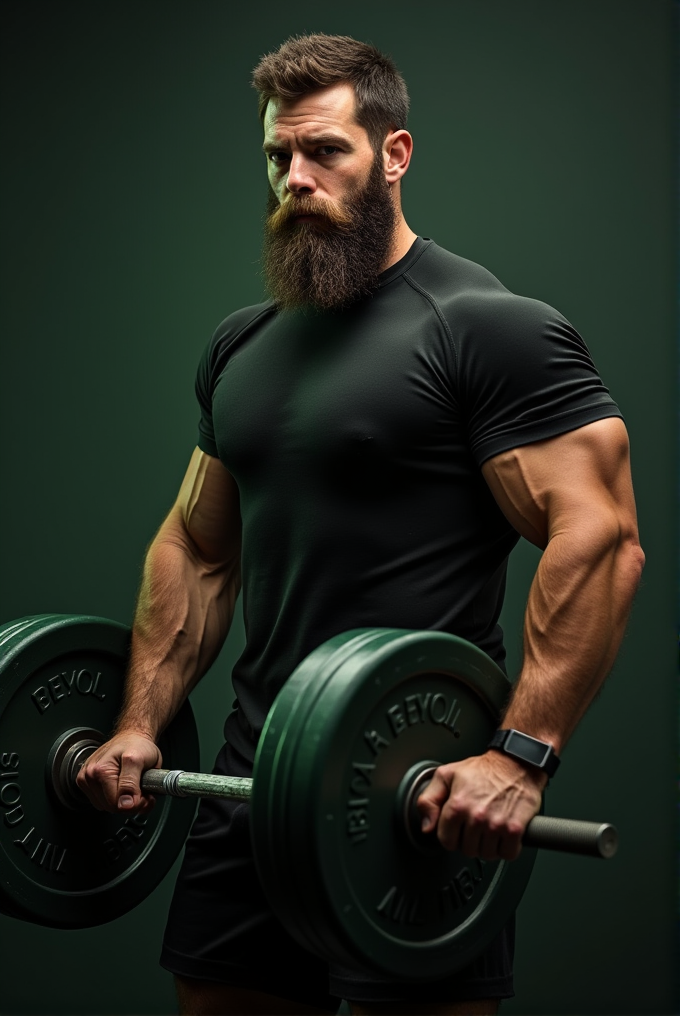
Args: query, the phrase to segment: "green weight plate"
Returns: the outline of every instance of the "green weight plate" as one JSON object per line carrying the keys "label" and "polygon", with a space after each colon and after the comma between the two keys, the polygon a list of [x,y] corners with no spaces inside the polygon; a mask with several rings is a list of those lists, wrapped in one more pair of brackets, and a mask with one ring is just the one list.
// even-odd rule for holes
{"label": "green weight plate", "polygon": [[[384,629],[368,629],[339,635],[322,644],[301,663],[285,684],[268,715],[258,745],[254,766],[250,816],[256,865],[269,900],[275,912],[279,914],[287,927],[291,927],[290,914],[296,907],[295,899],[291,897],[291,873],[298,863],[296,856],[289,853],[289,848],[294,846],[287,835],[287,813],[281,803],[295,755],[295,746],[308,715],[322,689],[333,676],[342,662],[351,657],[358,647],[366,646],[384,634]],[[325,947],[315,934],[315,922],[293,922],[292,930],[300,943],[318,955],[325,956]]]}
{"label": "green weight plate", "polygon": [[[443,633],[374,629],[346,634],[331,652],[323,646],[298,668],[277,699],[261,741],[252,806],[254,828],[263,822],[264,793],[268,793],[271,827],[269,842],[258,841],[258,866],[273,907],[299,941],[320,955],[370,967],[403,979],[426,980],[447,976],[471,961],[495,937],[522,897],[536,856],[528,849],[513,863],[472,861],[459,853],[417,846],[409,837],[395,803],[406,772],[425,759],[445,763],[483,752],[495,728],[510,687],[506,677],[484,653],[465,641]],[[288,728],[286,748],[276,756],[269,724]]]}
{"label": "green weight plate", "polygon": [[[97,811],[85,801],[72,809],[63,805],[54,792],[47,763],[51,748],[68,729],[87,728],[109,734],[119,710],[129,643],[129,628],[104,618],[76,615],[39,615],[0,625],[0,910],[14,917],[57,928],[80,928],[105,923],[131,910],[155,888],[172,866],[189,831],[196,801],[158,798],[152,811],[143,816],[122,817]],[[198,739],[191,709],[187,702],[159,742],[165,767],[193,770],[199,765]]]}

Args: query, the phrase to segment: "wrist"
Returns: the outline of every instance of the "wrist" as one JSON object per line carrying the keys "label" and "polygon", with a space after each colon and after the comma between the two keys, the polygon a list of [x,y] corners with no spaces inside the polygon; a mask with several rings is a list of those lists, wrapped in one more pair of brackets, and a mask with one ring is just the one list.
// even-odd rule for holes
{"label": "wrist", "polygon": [[151,726],[133,722],[127,721],[122,717],[116,725],[113,736],[119,737],[132,736],[141,736],[155,744],[159,735],[155,733]]}
{"label": "wrist", "polygon": [[496,772],[503,775],[509,780],[532,786],[542,793],[549,781],[547,775],[542,771],[519,760],[490,749],[485,756]]}
{"label": "wrist", "polygon": [[544,741],[516,729],[506,727],[495,732],[489,744],[487,749],[501,753],[531,770],[543,773],[547,779],[552,778],[560,764],[560,760],[550,742]]}

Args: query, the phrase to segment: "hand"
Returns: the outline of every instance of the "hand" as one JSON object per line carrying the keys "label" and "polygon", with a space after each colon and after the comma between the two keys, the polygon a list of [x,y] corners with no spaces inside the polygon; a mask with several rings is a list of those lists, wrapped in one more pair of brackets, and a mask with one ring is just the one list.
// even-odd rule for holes
{"label": "hand", "polygon": [[161,767],[162,763],[162,754],[152,739],[136,731],[122,731],[94,752],[79,771],[77,778],[78,786],[98,810],[113,812],[121,811],[145,813],[154,805],[155,799],[150,795],[143,795],[140,788],[141,774],[148,769]]}
{"label": "hand", "polygon": [[540,808],[542,791],[547,781],[547,775],[493,750],[484,754],[439,767],[430,783],[419,797],[417,807],[423,817],[423,832],[435,832],[443,846],[449,850],[459,850],[468,857],[480,857],[486,860],[503,859],[513,861],[521,852],[521,840],[527,825]]}

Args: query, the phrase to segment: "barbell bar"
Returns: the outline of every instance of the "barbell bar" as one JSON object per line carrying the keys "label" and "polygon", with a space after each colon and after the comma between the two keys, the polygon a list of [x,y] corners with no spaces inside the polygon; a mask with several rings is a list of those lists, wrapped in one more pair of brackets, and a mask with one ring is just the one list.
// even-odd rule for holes
{"label": "barbell bar", "polygon": [[[529,822],[522,840],[524,846],[575,853],[604,859],[613,857],[618,847],[617,829],[612,824],[537,815]],[[147,770],[142,774],[141,789],[147,793],[180,798],[213,798],[248,802],[252,795],[253,779],[158,768]],[[75,782],[77,772],[89,757],[106,739],[100,732],[87,729],[66,732],[50,752],[52,781],[57,797],[71,807],[81,802],[82,794]],[[420,837],[418,812],[415,806],[417,798],[425,789],[436,768],[430,766],[409,780],[406,775],[407,784],[396,792],[406,801],[402,817],[412,842],[422,846],[437,842],[435,835]]]}
{"label": "barbell bar", "polygon": [[[607,859],[613,857],[618,847],[617,831],[612,824],[537,815],[529,822],[522,840],[524,846],[562,851]],[[231,777],[180,770],[152,769],[144,772],[141,779],[141,789],[147,793],[180,798],[200,798],[207,797],[247,802],[252,796],[253,778]],[[51,766],[54,789],[60,800],[74,807],[82,795],[75,782],[76,773],[97,747],[104,743],[105,739],[98,731],[76,729],[68,732],[54,747],[51,756],[54,760]],[[434,773],[434,766],[429,768],[413,780],[413,787],[408,786],[401,792],[408,802],[402,814],[411,841],[424,845],[437,839],[433,836],[420,838],[415,789],[421,794]]]}
{"label": "barbell bar", "polygon": [[[522,839],[523,845],[536,848],[549,849],[605,859],[613,857],[618,847],[618,836],[616,828],[612,824],[579,820],[550,816],[537,815],[529,822]],[[227,777],[202,773],[194,773],[177,770],[152,769],[144,772],[141,782],[141,789],[147,793],[165,795],[181,798],[192,797],[208,797],[244,801],[249,800],[252,794],[253,778]],[[403,816],[413,838],[418,826],[414,827],[414,816],[409,809]],[[419,785],[419,794],[425,790],[428,780]],[[430,776],[435,772],[433,767],[426,770]],[[435,840],[435,836],[431,834],[430,839]]]}
{"label": "barbell bar", "polygon": [[252,780],[197,773],[198,749],[195,726],[187,703],[159,741],[168,769],[146,771],[141,787],[161,797],[152,812],[124,817],[94,810],[74,782],[78,769],[111,730],[120,707],[129,636],[128,628],[102,618],[43,615],[0,626],[0,899],[4,913],[56,927],[85,927],[118,917],[146,897],[172,865],[192,822],[195,796],[216,796],[248,803],[255,863],[271,907],[296,940],[319,955],[419,981],[448,975],[478,955],[506,923],[521,899],[533,867],[536,844],[609,858],[617,847],[613,826],[535,816],[518,860],[487,862],[442,849],[434,835],[421,833],[416,801],[437,766],[484,752],[511,689],[506,677],[482,651],[451,634],[393,629],[362,629],[336,636],[312,652],[287,680],[270,711],[257,747]]}

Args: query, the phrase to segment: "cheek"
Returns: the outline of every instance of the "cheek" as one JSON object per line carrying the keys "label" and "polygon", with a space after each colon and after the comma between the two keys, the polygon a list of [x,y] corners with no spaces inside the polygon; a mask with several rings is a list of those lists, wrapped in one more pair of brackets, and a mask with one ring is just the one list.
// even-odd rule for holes
{"label": "cheek", "polygon": [[281,191],[284,177],[274,168],[268,163],[268,179],[271,189],[278,197]]}

